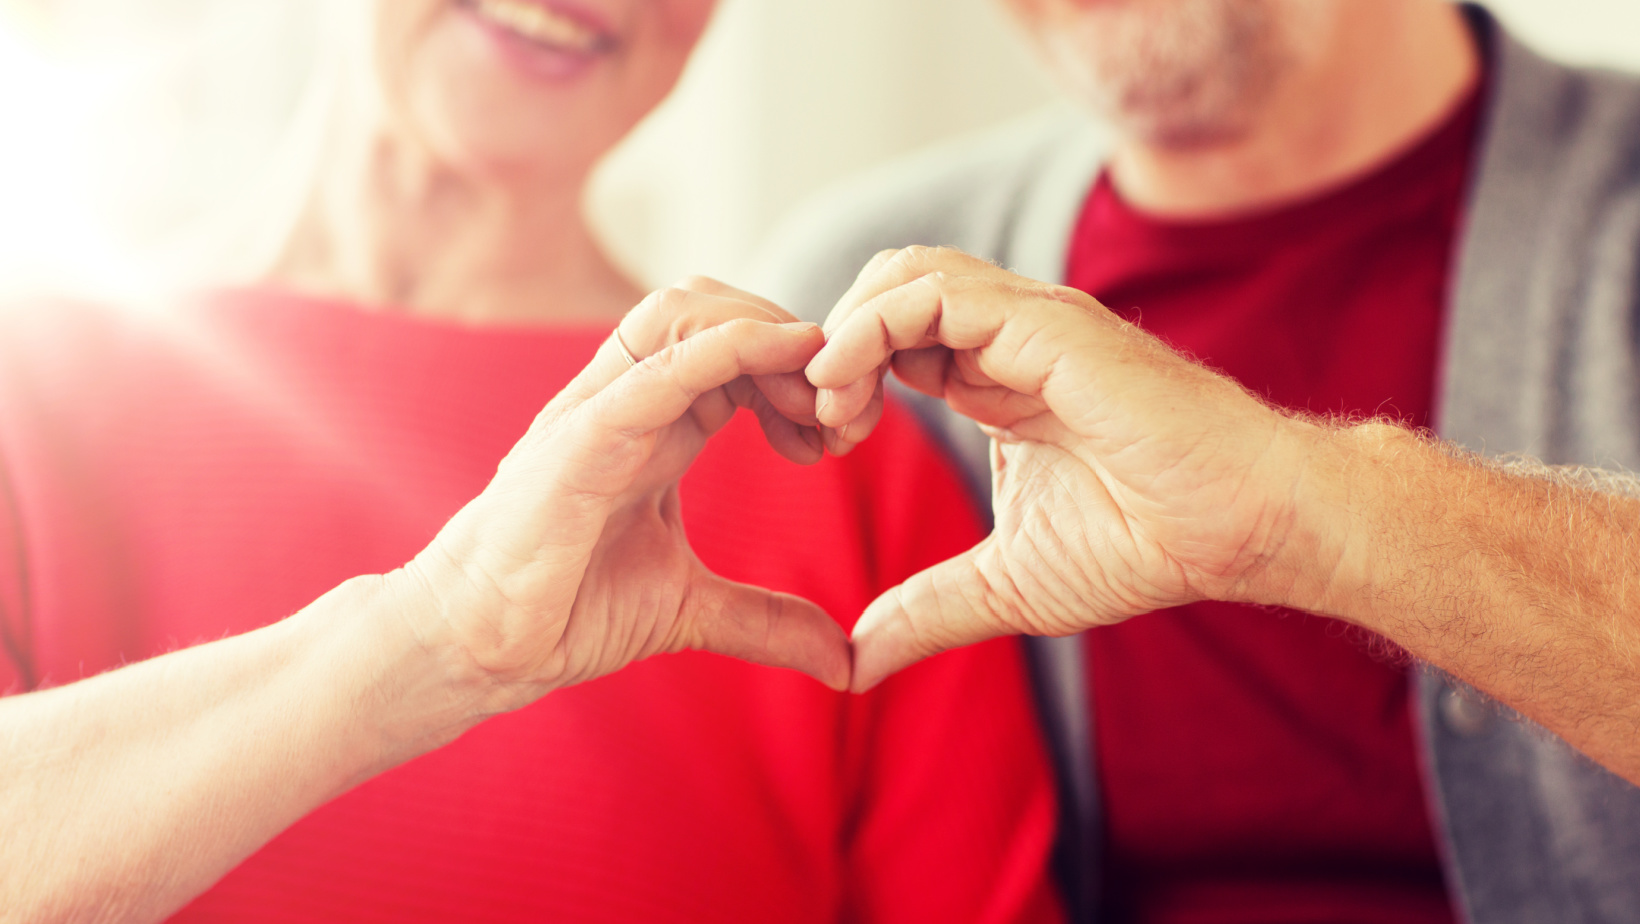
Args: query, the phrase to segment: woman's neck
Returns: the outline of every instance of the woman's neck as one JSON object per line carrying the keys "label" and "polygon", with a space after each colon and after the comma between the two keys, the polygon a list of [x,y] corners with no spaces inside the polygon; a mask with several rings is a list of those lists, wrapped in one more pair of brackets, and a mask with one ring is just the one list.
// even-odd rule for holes
{"label": "woman's neck", "polygon": [[308,206],[287,242],[267,281],[306,292],[474,323],[544,324],[618,319],[642,293],[613,266],[588,231],[580,209],[580,175],[565,180],[477,179],[461,174],[397,142],[380,137],[327,160]]}

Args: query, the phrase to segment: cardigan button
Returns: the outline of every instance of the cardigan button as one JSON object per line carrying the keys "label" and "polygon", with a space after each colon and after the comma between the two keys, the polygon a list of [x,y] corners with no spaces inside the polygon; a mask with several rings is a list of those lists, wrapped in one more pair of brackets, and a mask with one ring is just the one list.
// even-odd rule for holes
{"label": "cardigan button", "polygon": [[1476,737],[1486,732],[1492,724],[1494,708],[1477,693],[1469,690],[1448,686],[1440,695],[1439,710],[1446,726],[1457,735],[1464,737]]}

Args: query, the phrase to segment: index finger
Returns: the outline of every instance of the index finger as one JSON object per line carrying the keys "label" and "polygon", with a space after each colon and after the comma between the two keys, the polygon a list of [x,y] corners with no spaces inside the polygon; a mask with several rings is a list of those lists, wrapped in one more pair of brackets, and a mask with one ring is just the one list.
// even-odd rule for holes
{"label": "index finger", "polygon": [[624,446],[678,420],[705,394],[745,376],[778,374],[802,369],[824,343],[819,327],[811,323],[768,323],[742,318],[717,325],[650,356],[575,409],[587,438],[580,443],[595,455],[612,457]]}
{"label": "index finger", "polygon": [[738,288],[710,277],[696,275],[685,277],[674,284],[673,288],[714,296],[734,299],[755,305],[769,313],[772,319],[781,323],[795,322],[801,320],[784,308],[769,300],[750,292]]}
{"label": "index finger", "polygon": [[[896,250],[885,250],[874,256],[861,271],[853,284],[828,315],[824,327],[829,340],[838,332],[851,326],[852,319],[887,293],[935,273],[992,278],[1011,275],[987,262],[950,248],[912,246]],[[880,357],[876,374],[862,373],[848,380],[824,385],[810,377],[810,382],[821,388],[816,403],[827,410],[821,417],[822,425],[839,427],[864,416],[872,417],[874,396],[887,369],[888,350]],[[848,443],[858,442],[874,421],[865,420],[863,426],[848,434]]]}
{"label": "index finger", "polygon": [[[741,318],[777,323],[794,321],[789,313],[738,297],[736,291],[725,286],[719,291],[685,288],[680,285],[652,291],[626,314],[586,367],[550,402],[547,418],[569,412],[628,372],[627,350],[635,362],[713,327]],[[793,419],[812,413],[812,388],[799,398],[785,398],[780,407],[793,406]],[[782,397],[794,391],[788,386],[781,390]]]}
{"label": "index finger", "polygon": [[[755,380],[757,388],[766,404],[797,425],[811,427],[818,424],[814,413],[817,392],[800,372],[756,376]],[[770,320],[779,323],[791,323],[799,321],[796,316],[772,301],[709,277],[696,275],[685,277],[674,284],[675,289],[743,302],[763,310]]]}
{"label": "index finger", "polygon": [[844,325],[853,314],[885,292],[906,284],[922,276],[937,272],[992,277],[997,274],[1010,275],[994,265],[953,248],[917,246],[880,251],[862,269],[849,289],[837,302],[822,325],[828,336]]}
{"label": "index finger", "polygon": [[[825,346],[808,367],[807,375],[823,394],[874,375],[883,362],[901,351],[948,349],[966,353],[968,360],[993,386],[986,387],[991,405],[1010,392],[1041,399],[1044,385],[1057,369],[1068,373],[1099,350],[1098,304],[1079,292],[1015,277],[1008,279],[932,273],[881,294],[855,312],[842,326],[832,331]],[[865,403],[850,406],[834,399],[820,407],[821,424],[841,428],[869,408]],[[918,388],[951,400],[951,387],[965,384],[951,378],[962,375],[959,362],[942,362],[943,381],[919,381]],[[1063,358],[1075,354],[1078,362],[1062,363]],[[958,410],[970,414],[974,409],[959,406]],[[858,438],[852,426],[849,438]],[[1121,323],[1107,314],[1112,324]]]}

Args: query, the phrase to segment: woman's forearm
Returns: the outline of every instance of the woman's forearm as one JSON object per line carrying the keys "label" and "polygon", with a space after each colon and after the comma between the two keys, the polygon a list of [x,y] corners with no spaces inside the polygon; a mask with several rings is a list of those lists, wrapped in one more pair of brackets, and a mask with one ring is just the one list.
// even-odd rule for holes
{"label": "woman's forearm", "polygon": [[478,699],[439,653],[423,645],[396,612],[388,577],[351,580],[293,617],[262,629],[177,652],[64,686],[0,700],[0,921],[138,921],[159,919],[184,904],[297,819],[370,776],[452,739],[477,719]]}

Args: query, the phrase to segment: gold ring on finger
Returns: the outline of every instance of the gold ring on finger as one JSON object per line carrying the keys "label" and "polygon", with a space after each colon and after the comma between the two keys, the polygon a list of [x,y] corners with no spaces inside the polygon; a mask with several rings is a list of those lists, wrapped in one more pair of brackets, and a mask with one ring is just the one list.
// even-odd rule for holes
{"label": "gold ring on finger", "polygon": [[612,333],[612,338],[620,354],[625,361],[629,368],[637,365],[638,361],[627,347],[621,337],[618,326]]}

